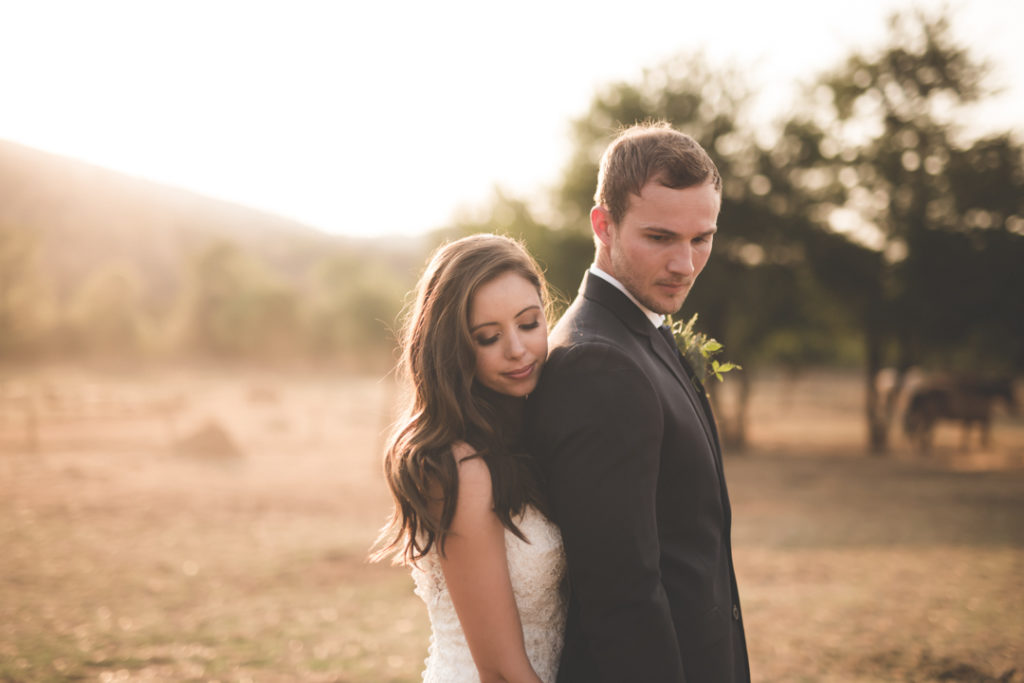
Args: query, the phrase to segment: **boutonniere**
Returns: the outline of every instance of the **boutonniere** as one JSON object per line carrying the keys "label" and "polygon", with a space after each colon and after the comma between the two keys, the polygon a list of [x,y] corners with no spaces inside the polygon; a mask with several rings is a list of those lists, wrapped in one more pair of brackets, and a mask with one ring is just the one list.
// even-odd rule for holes
{"label": "boutonniere", "polygon": [[666,320],[678,348],[693,368],[697,375],[704,381],[713,375],[720,383],[724,380],[723,375],[731,371],[743,369],[740,365],[730,362],[721,362],[713,357],[721,353],[723,349],[722,344],[704,334],[693,329],[698,317],[696,313],[687,321],[674,321],[670,315]]}

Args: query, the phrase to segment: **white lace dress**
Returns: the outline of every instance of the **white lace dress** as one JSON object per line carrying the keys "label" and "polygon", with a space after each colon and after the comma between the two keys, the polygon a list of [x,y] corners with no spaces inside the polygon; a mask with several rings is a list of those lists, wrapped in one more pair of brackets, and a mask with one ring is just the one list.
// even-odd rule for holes
{"label": "white lace dress", "polygon": [[[516,523],[529,542],[524,542],[509,531],[505,530],[505,541],[511,584],[520,615],[527,655],[535,671],[545,683],[555,683],[563,642],[566,606],[560,587],[565,571],[565,558],[560,534],[557,528],[533,507],[527,507]],[[426,602],[432,630],[423,683],[479,683],[479,677],[450,597],[438,559],[434,552],[419,560],[412,570],[416,593]]]}

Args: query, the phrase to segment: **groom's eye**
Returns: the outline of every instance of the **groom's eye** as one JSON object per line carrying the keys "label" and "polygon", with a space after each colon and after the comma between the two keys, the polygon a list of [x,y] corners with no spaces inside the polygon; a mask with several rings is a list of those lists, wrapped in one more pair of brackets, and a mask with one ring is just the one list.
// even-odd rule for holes
{"label": "groom's eye", "polygon": [[669,242],[674,236],[670,234],[666,233],[658,232],[649,232],[645,234],[649,241],[657,243],[662,243]]}
{"label": "groom's eye", "polygon": [[521,329],[526,331],[533,330],[539,327],[540,323],[539,320],[520,325]]}

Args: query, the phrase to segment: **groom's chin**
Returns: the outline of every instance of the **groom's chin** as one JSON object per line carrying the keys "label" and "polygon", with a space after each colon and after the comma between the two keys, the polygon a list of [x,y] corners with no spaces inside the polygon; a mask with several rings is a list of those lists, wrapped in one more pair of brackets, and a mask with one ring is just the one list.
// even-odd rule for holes
{"label": "groom's chin", "polygon": [[663,297],[647,302],[641,301],[646,307],[655,313],[662,315],[674,315],[681,309],[685,301],[687,292],[678,297]]}

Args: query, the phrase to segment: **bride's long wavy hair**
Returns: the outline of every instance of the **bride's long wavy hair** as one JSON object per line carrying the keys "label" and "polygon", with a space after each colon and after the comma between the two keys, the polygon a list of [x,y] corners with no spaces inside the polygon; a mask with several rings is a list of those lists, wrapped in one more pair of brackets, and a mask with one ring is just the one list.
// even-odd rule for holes
{"label": "bride's long wavy hair", "polygon": [[519,274],[535,286],[545,312],[549,311],[548,289],[539,267],[521,244],[507,237],[481,233],[443,245],[435,251],[415,290],[415,298],[406,316],[399,340],[402,351],[400,368],[411,386],[411,399],[405,414],[396,422],[384,459],[385,477],[395,502],[392,516],[378,538],[371,559],[379,560],[392,555],[394,563],[411,563],[424,556],[436,545],[441,554],[453,519],[458,491],[457,467],[450,447],[461,440],[472,446],[490,469],[495,512],[506,528],[523,538],[513,519],[528,503],[544,509],[530,459],[522,453],[508,399],[474,383],[475,349],[469,327],[469,311],[472,298],[481,286],[510,271]]}

